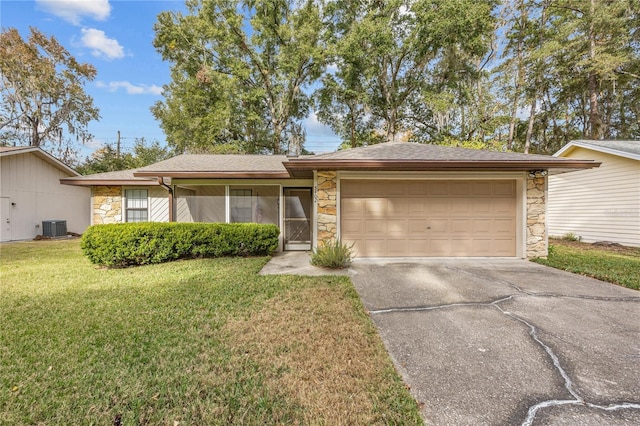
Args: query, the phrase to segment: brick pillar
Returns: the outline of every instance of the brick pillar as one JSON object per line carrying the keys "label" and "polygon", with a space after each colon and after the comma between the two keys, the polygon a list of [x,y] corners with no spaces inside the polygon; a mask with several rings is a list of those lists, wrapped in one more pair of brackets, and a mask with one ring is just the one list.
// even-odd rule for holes
{"label": "brick pillar", "polygon": [[317,210],[317,238],[319,246],[334,241],[337,237],[337,172],[333,171],[318,171],[316,184]]}
{"label": "brick pillar", "polygon": [[122,188],[119,186],[94,186],[92,189],[92,204],[93,224],[103,224],[120,223],[123,221],[122,216]]}
{"label": "brick pillar", "polygon": [[533,178],[527,178],[527,226],[526,255],[528,258],[541,257],[547,257],[548,253],[548,242],[545,221],[546,201],[545,197],[546,191],[546,177],[537,177]]}

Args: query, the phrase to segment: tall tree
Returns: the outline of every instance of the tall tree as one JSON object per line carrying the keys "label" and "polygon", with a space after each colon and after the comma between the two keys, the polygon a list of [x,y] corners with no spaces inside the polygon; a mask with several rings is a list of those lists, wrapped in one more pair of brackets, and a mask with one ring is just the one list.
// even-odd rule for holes
{"label": "tall tree", "polygon": [[511,103],[512,142],[515,149],[534,152],[553,153],[573,138],[640,138],[639,113],[637,105],[640,101],[638,88],[640,81],[640,31],[638,25],[640,3],[634,0],[520,0],[509,3],[511,11],[503,31],[506,42],[500,66],[495,68],[496,75],[501,75],[501,92],[510,98],[505,103]]}
{"label": "tall tree", "polygon": [[[173,82],[165,88],[166,101],[155,106],[153,111],[167,133],[168,141],[179,149],[192,149],[175,123],[190,117],[190,132],[196,135],[197,148],[202,150],[219,143],[234,144],[245,152],[283,152],[287,147],[286,134],[295,134],[300,121],[309,114],[310,100],[304,89],[319,78],[323,65],[323,58],[321,9],[314,0],[277,0],[266,2],[251,0],[234,1],[218,0],[187,0],[189,15],[165,11],[157,17],[155,46],[165,59],[172,62]],[[197,105],[190,101],[194,95],[203,101]]]}
{"label": "tall tree", "polygon": [[96,71],[92,65],[78,62],[54,37],[47,37],[32,26],[27,42],[23,39],[14,27],[0,33],[0,95],[2,99],[0,106],[0,143],[5,144],[30,145],[39,147],[48,144],[61,145],[65,143],[65,133],[83,142],[90,137],[87,128],[89,121],[99,119],[99,110],[94,106],[92,97],[86,94],[83,87],[86,82],[95,79]]}
{"label": "tall tree", "polygon": [[[342,41],[337,42],[334,63],[339,69],[329,77],[334,86],[322,88],[334,94],[323,94],[330,102],[320,103],[321,112],[318,116],[340,133],[344,134],[331,111],[339,111],[342,104],[343,119],[347,121],[355,119],[360,121],[360,127],[387,140],[397,140],[408,137],[423,140],[430,140],[443,136],[435,117],[434,110],[442,110],[443,102],[450,102],[445,109],[453,108],[454,97],[461,93],[459,88],[477,76],[477,58],[485,55],[490,44],[494,19],[491,14],[495,1],[450,0],[376,1],[351,2],[344,0],[329,1],[328,9],[331,13],[335,38]],[[354,107],[363,102],[355,114]],[[358,128],[354,122],[349,128]]]}

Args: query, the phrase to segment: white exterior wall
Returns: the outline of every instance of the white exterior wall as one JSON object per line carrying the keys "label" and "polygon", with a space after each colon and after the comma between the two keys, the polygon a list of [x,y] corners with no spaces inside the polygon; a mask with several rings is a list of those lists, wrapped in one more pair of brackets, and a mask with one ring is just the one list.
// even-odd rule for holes
{"label": "white exterior wall", "polygon": [[549,177],[548,221],[550,236],[561,236],[571,232],[586,242],[609,241],[631,246],[640,246],[640,161],[578,147],[577,147],[562,157],[582,159],[590,159],[603,163],[599,168],[562,174]]}
{"label": "white exterior wall", "polygon": [[42,234],[42,220],[67,220],[67,231],[81,233],[90,225],[90,210],[88,204],[90,197],[90,188],[69,186],[60,184],[59,179],[70,177],[68,173],[53,166],[29,152],[2,157],[0,168],[0,196],[9,199],[9,211],[11,240],[19,240],[32,239],[37,235]]}

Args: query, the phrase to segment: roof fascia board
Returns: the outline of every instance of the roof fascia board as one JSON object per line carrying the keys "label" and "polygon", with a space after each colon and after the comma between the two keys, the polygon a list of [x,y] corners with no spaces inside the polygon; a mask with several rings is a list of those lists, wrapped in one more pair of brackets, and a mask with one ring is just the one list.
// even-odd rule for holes
{"label": "roof fascia board", "polygon": [[289,170],[308,170],[312,169],[323,170],[342,170],[375,169],[419,171],[426,170],[440,171],[453,170],[501,170],[524,171],[539,169],[567,168],[586,169],[598,167],[601,163],[590,160],[584,160],[562,159],[565,161],[551,161],[539,160],[523,161],[465,160],[461,161],[453,160],[430,160],[424,161],[412,160],[327,160],[296,162],[290,161],[284,165]]}
{"label": "roof fascia board", "polygon": [[603,147],[595,145],[590,144],[587,142],[573,141],[566,145],[554,154],[552,155],[555,157],[559,157],[566,152],[571,151],[573,148],[578,147],[595,151],[605,153],[622,157],[640,161],[640,155],[618,150],[611,148]]}
{"label": "roof fascia board", "polygon": [[160,184],[156,181],[143,179],[137,180],[120,180],[84,179],[79,179],[70,178],[66,179],[60,179],[61,184],[76,186],[146,186],[157,186]]}

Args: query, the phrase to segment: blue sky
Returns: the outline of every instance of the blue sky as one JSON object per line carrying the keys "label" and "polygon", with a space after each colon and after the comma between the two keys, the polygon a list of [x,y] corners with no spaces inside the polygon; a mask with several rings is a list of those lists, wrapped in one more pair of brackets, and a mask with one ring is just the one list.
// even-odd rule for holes
{"label": "blue sky", "polygon": [[[95,104],[100,110],[101,120],[90,123],[89,130],[95,137],[81,149],[81,157],[85,157],[105,143],[116,143],[118,129],[121,133],[121,145],[126,148],[133,145],[135,138],[143,137],[148,141],[157,140],[164,144],[165,138],[161,128],[149,110],[154,103],[163,99],[161,95],[162,86],[170,81],[169,63],[163,62],[152,43],[155,35],[153,29],[158,13],[167,10],[186,10],[183,0],[129,0],[125,1],[103,0],[0,0],[0,24],[3,28],[16,27],[25,39],[28,35],[30,26],[34,26],[47,35],[53,35],[78,61],[91,63],[97,70],[97,78],[86,85],[85,89],[94,99]],[[335,150],[339,141],[329,128],[320,124],[313,114],[303,122],[307,131],[306,148],[312,151],[323,152]]]}

